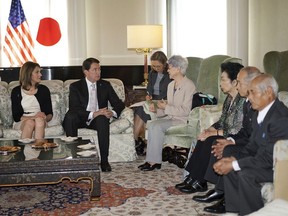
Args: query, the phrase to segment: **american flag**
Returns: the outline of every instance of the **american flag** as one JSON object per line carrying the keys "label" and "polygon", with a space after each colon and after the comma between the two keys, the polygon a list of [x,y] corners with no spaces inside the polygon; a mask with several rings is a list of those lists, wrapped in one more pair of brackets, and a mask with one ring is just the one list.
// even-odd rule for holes
{"label": "american flag", "polygon": [[11,66],[22,66],[26,61],[30,61],[37,62],[32,52],[34,47],[34,44],[30,32],[29,28],[20,0],[12,0],[9,17],[9,21],[6,30],[7,31],[5,37],[3,49],[9,60]]}

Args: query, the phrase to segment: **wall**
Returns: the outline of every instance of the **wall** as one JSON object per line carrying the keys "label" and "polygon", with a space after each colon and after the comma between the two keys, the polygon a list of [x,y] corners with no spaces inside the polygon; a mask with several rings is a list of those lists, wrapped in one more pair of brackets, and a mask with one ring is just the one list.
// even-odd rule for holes
{"label": "wall", "polygon": [[281,51],[288,50],[288,0],[250,0],[249,3],[249,64],[259,67],[263,71],[263,58],[265,54],[269,51]]}
{"label": "wall", "polygon": [[[86,0],[86,24],[87,46],[87,56],[98,56],[100,59],[102,64],[107,65],[135,65],[144,63],[144,59],[143,55],[136,55],[136,52],[131,50],[127,50],[127,25],[146,24],[163,24],[159,18],[162,14],[159,5],[165,0],[144,0],[146,1],[140,0]],[[152,6],[155,10],[150,10]],[[155,9],[156,9],[160,12],[156,13]]]}
{"label": "wall", "polygon": [[247,66],[248,62],[248,29],[249,23],[248,10],[249,12],[248,4],[248,0],[230,0],[228,1],[227,2],[227,55],[240,58],[242,59],[242,64]]}

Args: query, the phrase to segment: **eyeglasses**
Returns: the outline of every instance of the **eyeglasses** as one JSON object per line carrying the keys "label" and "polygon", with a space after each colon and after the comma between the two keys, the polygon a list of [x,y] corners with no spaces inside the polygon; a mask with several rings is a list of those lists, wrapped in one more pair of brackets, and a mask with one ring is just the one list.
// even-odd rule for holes
{"label": "eyeglasses", "polygon": [[163,67],[163,65],[151,65],[151,67],[155,69],[159,69]]}

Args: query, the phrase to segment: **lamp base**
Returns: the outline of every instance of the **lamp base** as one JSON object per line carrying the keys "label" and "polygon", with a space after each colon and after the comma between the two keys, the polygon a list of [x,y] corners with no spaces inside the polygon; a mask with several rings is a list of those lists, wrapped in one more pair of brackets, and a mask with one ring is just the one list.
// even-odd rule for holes
{"label": "lamp base", "polygon": [[148,83],[148,80],[145,80],[145,81],[141,83],[141,85],[147,87]]}
{"label": "lamp base", "polygon": [[[144,83],[143,81],[141,85],[144,86],[146,86],[147,88],[148,82],[148,68],[147,61],[146,59],[144,68],[146,68],[144,72],[143,78],[144,76]],[[147,59],[147,56],[146,57]]]}

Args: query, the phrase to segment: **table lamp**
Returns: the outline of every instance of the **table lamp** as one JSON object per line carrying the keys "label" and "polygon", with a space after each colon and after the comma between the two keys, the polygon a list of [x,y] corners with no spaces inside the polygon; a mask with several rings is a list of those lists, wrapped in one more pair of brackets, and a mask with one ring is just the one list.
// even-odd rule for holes
{"label": "table lamp", "polygon": [[162,25],[128,25],[127,28],[127,48],[130,49],[135,49],[138,54],[143,53],[144,55],[144,81],[142,84],[143,86],[147,86],[148,82],[148,64],[147,59],[148,53],[151,53],[153,49],[162,48],[163,44],[162,37]]}

